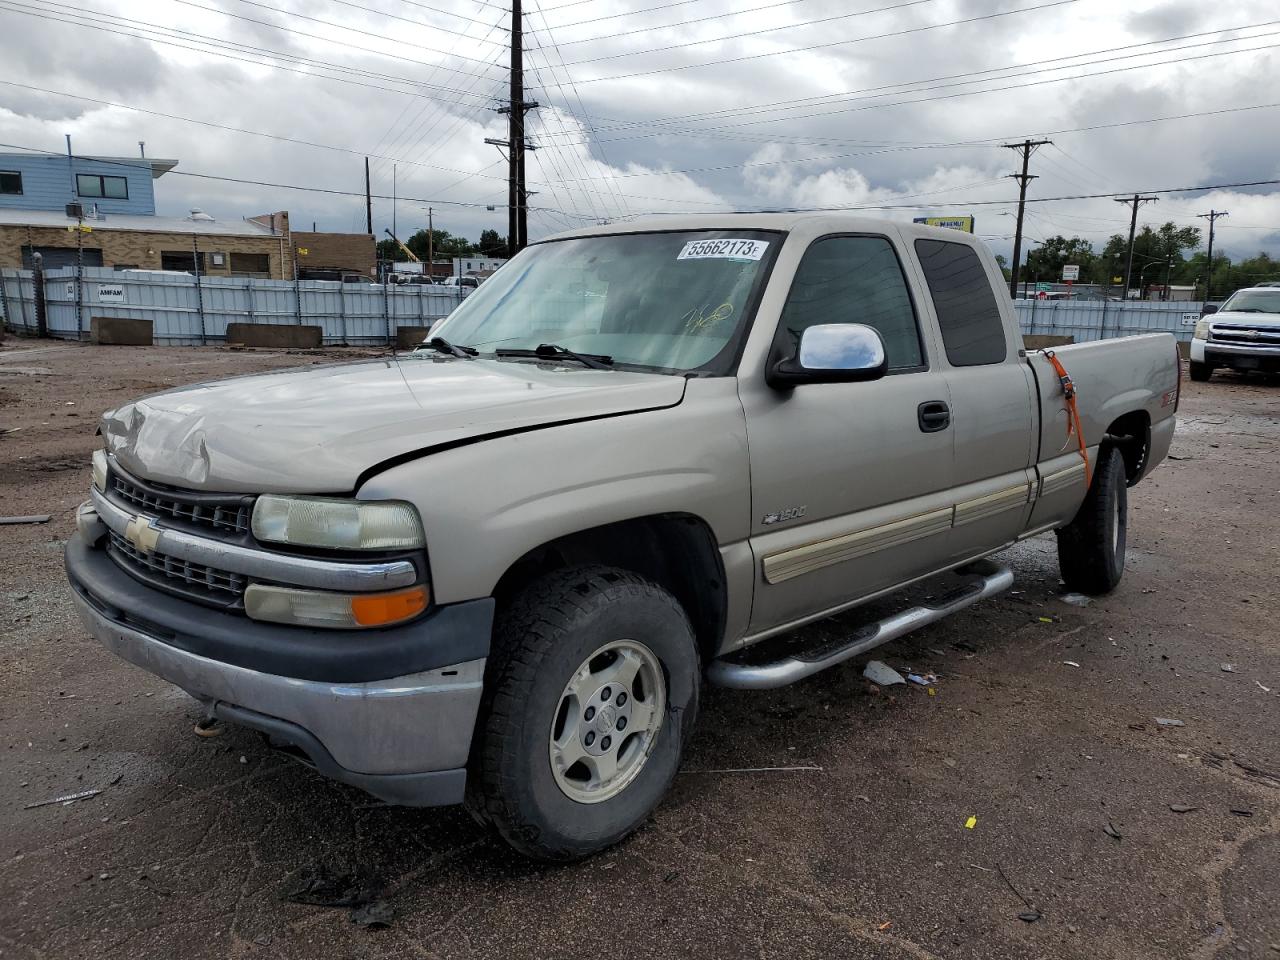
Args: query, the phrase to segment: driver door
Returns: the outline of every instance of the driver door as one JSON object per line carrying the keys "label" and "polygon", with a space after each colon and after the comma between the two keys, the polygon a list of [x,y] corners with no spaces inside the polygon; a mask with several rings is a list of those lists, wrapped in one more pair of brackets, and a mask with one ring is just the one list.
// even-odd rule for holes
{"label": "driver door", "polygon": [[875,327],[885,344],[889,374],[872,382],[802,384],[784,391],[765,386],[763,372],[739,385],[747,420],[752,492],[751,543],[758,573],[749,633],[759,633],[818,614],[932,570],[943,555],[950,526],[954,430],[935,415],[951,404],[945,377],[930,372],[931,336],[925,334],[904,273],[902,255],[888,235],[830,235],[815,240],[803,255],[780,319],[771,360],[794,353],[802,331],[815,324],[858,323]]}

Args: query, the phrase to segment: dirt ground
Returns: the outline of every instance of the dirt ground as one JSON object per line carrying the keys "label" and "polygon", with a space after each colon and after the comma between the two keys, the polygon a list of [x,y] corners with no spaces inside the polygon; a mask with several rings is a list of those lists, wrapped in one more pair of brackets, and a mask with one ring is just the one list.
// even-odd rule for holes
{"label": "dirt ground", "polygon": [[[1208,384],[1186,383],[1172,459],[1131,493],[1128,572],[1118,591],[1083,608],[1062,602],[1052,538],[1034,538],[1006,555],[1017,571],[1016,590],[878,651],[891,665],[938,673],[935,696],[918,687],[874,693],[861,678],[861,660],[775,693],[708,691],[692,748],[672,793],[645,828],[620,847],[583,864],[551,869],[521,861],[459,811],[388,808],[270,752],[254,733],[232,729],[211,740],[192,735],[199,711],[186,695],[112,656],[87,637],[74,616],[60,562],[75,506],[86,496],[96,415],[117,402],[172,385],[349,355],[233,352],[217,348],[116,348],[7,339],[0,360],[0,515],[52,513],[47,525],[0,527],[0,958],[267,957],[551,957],[1133,958],[1280,957],[1280,577],[1280,381],[1219,374]],[[345,911],[283,901],[317,866],[364,870],[384,889],[395,915],[388,929],[363,929]],[[93,788],[101,794],[69,805],[28,805]],[[812,629],[852,629],[854,614]]]}

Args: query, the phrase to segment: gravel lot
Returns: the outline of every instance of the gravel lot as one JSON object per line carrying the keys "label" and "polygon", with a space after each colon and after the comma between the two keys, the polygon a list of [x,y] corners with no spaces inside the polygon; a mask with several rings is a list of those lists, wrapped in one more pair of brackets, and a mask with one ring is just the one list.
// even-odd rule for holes
{"label": "gravel lot", "polygon": [[[552,869],[519,860],[455,809],[418,811],[385,807],[270,752],[256,735],[233,729],[212,740],[192,735],[199,711],[186,695],[109,655],[86,636],[72,613],[60,553],[88,484],[97,414],[120,401],[172,385],[354,355],[234,352],[218,348],[116,348],[7,339],[0,350],[0,430],[0,472],[0,514],[52,513],[44,526],[0,526],[0,958],[588,957],[1101,958],[1280,957],[1280,577],[1280,381],[1219,374],[1208,384],[1185,383],[1173,458],[1131,493],[1129,569],[1118,591],[1083,608],[1061,602],[1052,538],[1035,538],[1007,554],[1019,575],[1015,591],[878,651],[891,665],[937,671],[936,697],[919,688],[875,693],[860,677],[862,660],[777,693],[710,691],[684,772],[650,824],[624,845],[584,864]],[[386,930],[358,927],[348,911],[283,901],[317,866],[366,872],[383,888],[396,916]],[[26,805],[92,788],[103,793],[69,805]],[[854,615],[812,629],[852,629]],[[757,767],[818,768],[767,772],[722,772]]]}

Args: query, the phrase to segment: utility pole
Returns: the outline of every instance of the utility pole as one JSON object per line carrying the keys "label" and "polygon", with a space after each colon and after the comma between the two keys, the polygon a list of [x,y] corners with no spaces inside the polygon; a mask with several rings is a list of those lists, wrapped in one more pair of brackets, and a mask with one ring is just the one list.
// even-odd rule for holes
{"label": "utility pole", "polygon": [[1021,172],[1008,175],[1019,182],[1019,196],[1010,284],[1010,297],[1016,299],[1021,256],[1022,233],[1027,186],[1030,180],[1038,177],[1028,174],[1029,158],[1035,148],[1053,143],[1049,140],[1041,140],[1033,141],[1028,139],[1020,143],[1002,144],[1002,147],[1020,152],[1022,156]]}
{"label": "utility pole", "polygon": [[1213,261],[1213,251],[1216,219],[1230,215],[1225,211],[1211,210],[1208,214],[1197,215],[1201,218],[1208,219],[1210,223],[1208,245],[1208,269],[1206,283],[1206,301],[1211,300],[1211,296]]}
{"label": "utility pole", "polygon": [[433,242],[433,209],[429,206],[428,211],[429,217],[427,274],[428,282],[433,282],[434,243]]}
{"label": "utility pole", "polygon": [[1130,198],[1115,198],[1115,202],[1127,204],[1132,204],[1132,212],[1128,243],[1128,250],[1124,286],[1124,300],[1128,301],[1132,270],[1138,209],[1142,203],[1158,201],[1159,197],[1135,195]]}
{"label": "utility pole", "polygon": [[372,236],[373,232],[370,177],[370,170],[369,157],[365,158],[366,214],[366,232]]}
{"label": "utility pole", "polygon": [[508,255],[513,256],[527,245],[527,202],[529,194],[526,188],[525,173],[525,152],[536,148],[525,139],[525,113],[540,106],[538,102],[525,102],[523,78],[523,36],[521,0],[512,0],[509,101],[506,106],[498,108],[497,112],[508,114],[508,138],[504,141],[486,137],[485,143],[505,149],[508,168]]}

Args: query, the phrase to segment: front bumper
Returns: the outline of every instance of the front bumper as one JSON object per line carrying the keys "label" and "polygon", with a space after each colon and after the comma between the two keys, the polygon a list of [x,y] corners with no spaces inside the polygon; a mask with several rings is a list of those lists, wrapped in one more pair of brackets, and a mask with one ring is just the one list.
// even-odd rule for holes
{"label": "front bumper", "polygon": [[277,746],[290,746],[326,776],[361,788],[388,802],[418,807],[460,802],[465,784],[465,767],[478,708],[493,612],[492,599],[442,607],[422,619],[400,627],[357,634],[283,627],[211,610],[162,594],[136,581],[77,532],[67,544],[66,567],[78,613],[89,632],[117,655],[180,687],[207,706],[213,715],[263,731]]}
{"label": "front bumper", "polygon": [[1189,357],[1196,362],[1207,363],[1217,367],[1225,367],[1237,369],[1251,369],[1272,372],[1280,371],[1280,347],[1246,345],[1210,340],[1192,339]]}

